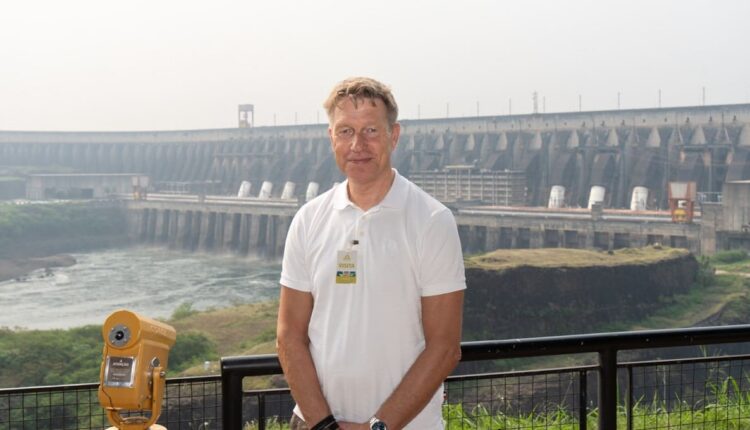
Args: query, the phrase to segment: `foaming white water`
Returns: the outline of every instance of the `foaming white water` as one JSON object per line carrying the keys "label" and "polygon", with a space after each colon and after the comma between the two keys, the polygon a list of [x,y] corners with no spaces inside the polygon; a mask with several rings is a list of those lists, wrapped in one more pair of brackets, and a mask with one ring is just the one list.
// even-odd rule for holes
{"label": "foaming white water", "polygon": [[100,251],[73,255],[78,262],[74,266],[54,269],[52,274],[45,274],[44,270],[33,271],[25,279],[0,282],[0,327],[39,329],[66,328],[91,324],[102,324],[110,313],[121,308],[126,308],[153,318],[168,318],[180,304],[188,302],[197,310],[277,299],[280,264],[232,256],[181,253],[163,249],[138,247]]}

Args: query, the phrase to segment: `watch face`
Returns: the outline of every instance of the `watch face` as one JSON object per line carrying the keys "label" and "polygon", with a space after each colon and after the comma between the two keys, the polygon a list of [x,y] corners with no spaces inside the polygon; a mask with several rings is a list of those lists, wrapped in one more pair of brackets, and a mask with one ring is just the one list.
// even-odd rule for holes
{"label": "watch face", "polygon": [[376,421],[372,423],[370,427],[371,430],[387,430],[387,428],[384,422],[382,421]]}

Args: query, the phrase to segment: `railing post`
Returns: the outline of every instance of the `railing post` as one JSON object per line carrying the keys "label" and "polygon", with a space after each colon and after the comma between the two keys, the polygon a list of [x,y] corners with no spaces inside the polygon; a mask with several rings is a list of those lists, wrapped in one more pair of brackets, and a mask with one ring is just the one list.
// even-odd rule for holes
{"label": "railing post", "polygon": [[634,405],[633,372],[633,367],[629,365],[626,369],[627,369],[627,376],[628,382],[627,386],[628,390],[627,397],[627,411],[626,409],[627,417],[627,430],[633,430],[633,409]]}
{"label": "railing post", "polygon": [[587,405],[588,401],[587,384],[587,371],[582,369],[579,373],[579,430],[587,430]]}
{"label": "railing post", "polygon": [[237,377],[230,372],[222,369],[222,373],[221,377],[222,381],[222,418],[223,428],[229,430],[242,428],[242,378]]}
{"label": "railing post", "polygon": [[607,348],[599,351],[599,391],[598,395],[599,403],[599,419],[598,428],[601,430],[609,430],[616,429],[617,424],[617,350],[613,348]]}
{"label": "railing post", "polygon": [[258,430],[265,430],[266,426],[265,401],[265,393],[259,393],[258,398]]}

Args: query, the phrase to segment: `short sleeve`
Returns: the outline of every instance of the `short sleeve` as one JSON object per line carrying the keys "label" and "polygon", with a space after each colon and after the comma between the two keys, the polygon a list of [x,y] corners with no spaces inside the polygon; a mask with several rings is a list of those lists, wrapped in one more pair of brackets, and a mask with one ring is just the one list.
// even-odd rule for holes
{"label": "short sleeve", "polygon": [[306,257],[305,246],[307,242],[303,219],[303,212],[299,211],[293,219],[288,230],[287,234],[282,262],[281,276],[280,281],[281,285],[297,290],[306,292],[310,292],[312,288],[311,279]]}
{"label": "short sleeve", "polygon": [[449,209],[445,208],[432,214],[424,232],[422,236],[419,264],[419,281],[422,296],[432,296],[466,289],[465,273],[462,250],[455,220]]}

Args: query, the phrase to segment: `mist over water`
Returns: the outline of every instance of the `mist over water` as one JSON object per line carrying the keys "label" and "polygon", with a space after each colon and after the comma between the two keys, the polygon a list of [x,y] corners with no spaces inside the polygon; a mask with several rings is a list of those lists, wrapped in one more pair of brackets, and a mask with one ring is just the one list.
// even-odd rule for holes
{"label": "mist over water", "polygon": [[155,248],[134,247],[71,255],[76,258],[78,264],[65,268],[54,268],[52,274],[45,276],[45,270],[32,271],[24,280],[13,280],[0,283],[0,327],[38,329],[67,328],[91,324],[102,324],[110,313],[123,307],[153,318],[168,318],[180,304],[188,302],[197,310],[278,299],[280,263],[242,257],[183,253]]}

